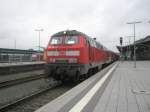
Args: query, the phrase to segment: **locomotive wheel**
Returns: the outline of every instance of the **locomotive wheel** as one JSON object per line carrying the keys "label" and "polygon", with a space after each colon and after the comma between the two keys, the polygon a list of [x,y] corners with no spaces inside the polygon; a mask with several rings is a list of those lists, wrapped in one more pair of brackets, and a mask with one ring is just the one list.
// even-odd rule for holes
{"label": "locomotive wheel", "polygon": [[95,69],[95,73],[97,73],[99,70],[97,66]]}
{"label": "locomotive wheel", "polygon": [[84,74],[84,80],[86,80],[88,76],[86,75],[88,74]]}
{"label": "locomotive wheel", "polygon": [[56,74],[54,72],[52,77],[57,80],[61,80],[61,78],[59,74]]}
{"label": "locomotive wheel", "polygon": [[75,76],[72,77],[73,82],[78,83],[80,82],[80,73],[78,71]]}
{"label": "locomotive wheel", "polygon": [[92,68],[91,70],[90,68],[87,74],[88,74],[88,77],[92,76],[93,72]]}
{"label": "locomotive wheel", "polygon": [[83,74],[82,77],[81,81],[82,79],[82,81],[87,79],[88,78],[88,74]]}

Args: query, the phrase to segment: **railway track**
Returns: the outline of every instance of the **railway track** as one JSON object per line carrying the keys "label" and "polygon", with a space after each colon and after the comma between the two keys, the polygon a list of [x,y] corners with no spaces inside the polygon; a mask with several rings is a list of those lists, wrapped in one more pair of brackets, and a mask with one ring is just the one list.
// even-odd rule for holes
{"label": "railway track", "polygon": [[[2,111],[2,112],[8,109],[14,105],[15,105],[21,102],[37,95],[42,94],[42,93],[58,86],[61,85],[61,82],[54,81],[53,84],[52,84],[48,87],[43,88],[37,91],[32,93],[33,94],[27,95],[25,96],[16,100],[8,102],[7,104],[4,104],[0,106],[0,111]],[[46,76],[43,76],[43,74],[39,75],[30,77],[27,77],[22,79],[14,80],[6,82],[0,84],[0,87],[7,87],[11,85],[12,84],[13,85],[23,83],[34,80],[37,80],[41,78],[43,78]]]}
{"label": "railway track", "polygon": [[[71,87],[66,89],[62,89],[64,88],[64,86],[60,87],[61,84],[62,83],[57,81],[55,82],[48,87],[43,88],[38,91],[35,92],[31,94],[26,96],[10,102],[6,104],[0,106],[0,111],[5,112],[32,112],[49,102],[55,98],[62,94],[70,89],[71,89]],[[45,78],[46,76],[44,74],[40,74],[40,75],[33,76],[15,80],[11,80],[0,83],[0,88],[8,87],[14,85],[18,84],[23,83],[34,80],[37,80],[41,78]],[[47,92],[45,91],[51,92],[53,93],[52,95],[43,95]],[[56,91],[58,92],[55,92],[55,90],[57,90]],[[40,97],[43,96],[44,98]],[[30,107],[30,109],[27,108]],[[42,100],[42,105],[41,103]],[[33,108],[32,106],[33,103]],[[27,106],[24,105],[29,105]],[[58,86],[58,90],[57,88]],[[39,99],[38,97],[39,95]],[[29,103],[28,101],[29,99]],[[22,109],[23,107],[23,111]]]}
{"label": "railway track", "polygon": [[[53,100],[54,99],[67,91],[76,85],[76,83],[69,83],[61,85],[61,82],[56,82],[50,86],[46,88],[41,89],[41,90],[29,95],[19,99],[12,102],[10,102],[2,106],[0,106],[0,111],[5,112],[32,112],[49,102]],[[40,77],[43,78],[43,76]],[[35,77],[34,80],[36,79]],[[27,80],[28,82],[28,79]]]}
{"label": "railway track", "polygon": [[[14,74],[9,74],[10,78],[5,78],[7,79],[5,80],[1,80],[0,83],[0,90],[12,88],[12,87],[15,88],[17,86],[22,84],[23,85],[28,83],[33,82],[37,80],[43,80],[44,78],[44,80],[48,77],[43,73],[39,73],[35,74],[31,72],[32,73],[24,74],[25,75],[28,75],[23,77],[21,76],[20,78],[19,75],[24,75],[22,74],[19,74],[17,78],[13,79]],[[48,86],[43,88],[37,89],[39,90],[33,91],[34,92],[27,94],[29,95],[25,95],[22,97],[20,97],[16,99],[12,100],[10,100],[6,103],[1,104],[0,102],[0,112],[5,110],[5,109],[10,107],[24,100],[34,96],[42,93],[55,87],[60,85],[61,83],[62,82],[55,81],[51,81],[51,83],[47,85],[50,85]],[[8,75],[6,76],[8,77]]]}
{"label": "railway track", "polygon": [[12,86],[18,84],[24,83],[30,81],[36,80],[42,78],[46,77],[45,76],[44,74],[38,74],[40,75],[30,76],[21,78],[12,80],[8,80],[6,81],[0,82],[0,88],[2,88]]}
{"label": "railway track", "polygon": [[22,101],[19,103],[12,105],[8,108],[4,109],[1,110],[4,112],[32,112],[38,109],[44,105],[48,103],[58,97],[66,92],[75,86],[75,85],[70,84],[69,86],[67,85],[61,85],[56,87],[56,86],[52,88],[40,93],[41,94],[34,95],[34,96]]}

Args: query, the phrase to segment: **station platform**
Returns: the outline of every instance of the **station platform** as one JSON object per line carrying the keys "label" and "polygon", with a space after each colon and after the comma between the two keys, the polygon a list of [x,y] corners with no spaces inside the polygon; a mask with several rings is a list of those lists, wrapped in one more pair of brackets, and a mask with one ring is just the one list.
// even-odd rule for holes
{"label": "station platform", "polygon": [[20,62],[6,63],[0,63],[0,67],[4,67],[15,66],[22,66],[27,65],[40,64],[44,64],[46,62],[42,61],[37,61],[35,62]]}
{"label": "station platform", "polygon": [[134,68],[133,62],[126,61],[124,62],[118,62],[111,65],[100,72],[91,77],[75,87],[63,95],[54,100],[37,110],[36,112],[150,112],[150,61],[139,61],[137,62],[137,66],[138,67]]}
{"label": "station platform", "polygon": [[0,63],[0,75],[3,75],[16,73],[28,71],[35,70],[44,69],[44,66],[45,62],[41,61],[39,62],[24,62],[10,63]]}

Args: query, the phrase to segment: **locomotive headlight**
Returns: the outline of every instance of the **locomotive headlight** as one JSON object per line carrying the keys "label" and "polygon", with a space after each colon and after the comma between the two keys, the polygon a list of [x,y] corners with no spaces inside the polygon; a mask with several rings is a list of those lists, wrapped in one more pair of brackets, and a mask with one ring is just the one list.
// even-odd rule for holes
{"label": "locomotive headlight", "polygon": [[58,51],[48,51],[47,54],[49,56],[58,56],[59,55]]}
{"label": "locomotive headlight", "polygon": [[76,51],[66,51],[66,56],[79,56],[80,55],[80,51],[78,50],[74,50]]}

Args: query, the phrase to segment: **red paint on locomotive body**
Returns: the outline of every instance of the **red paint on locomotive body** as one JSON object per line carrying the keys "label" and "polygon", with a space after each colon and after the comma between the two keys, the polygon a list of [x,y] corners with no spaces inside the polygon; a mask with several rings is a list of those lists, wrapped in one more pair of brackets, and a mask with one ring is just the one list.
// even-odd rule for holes
{"label": "red paint on locomotive body", "polygon": [[[46,68],[49,74],[53,74],[55,71],[58,77],[58,74],[59,73],[63,73],[65,72],[69,77],[73,77],[77,74],[75,73],[80,73],[79,75],[87,74],[88,71],[93,68],[98,68],[104,64],[109,63],[111,62],[113,58],[112,55],[116,53],[114,53],[109,51],[102,45],[95,40],[84,34],[80,32],[73,30],[71,31],[65,31],[59,32],[53,35],[51,38],[46,50],[45,49],[46,61]],[[60,76],[59,74],[60,78],[64,76]]]}
{"label": "red paint on locomotive body", "polygon": [[[56,58],[54,59],[60,58],[64,59],[75,58],[78,60],[77,63],[81,63],[83,64],[87,63],[88,59],[87,61],[87,56],[85,54],[87,53],[85,53],[87,49],[84,47],[84,41],[85,41],[83,37],[81,36],[77,36],[78,40],[78,43],[69,45],[70,44],[63,44],[65,43],[57,45],[53,45],[49,44],[46,50],[47,51],[46,54],[46,58],[47,56],[46,62],[49,63],[50,59]],[[57,54],[54,56],[50,56],[48,55],[48,51],[55,51]],[[71,54],[67,55],[68,52],[71,52],[71,50],[73,54],[74,52],[72,51],[78,51],[79,53],[79,55],[77,55]],[[65,35],[64,38],[65,40]]]}

